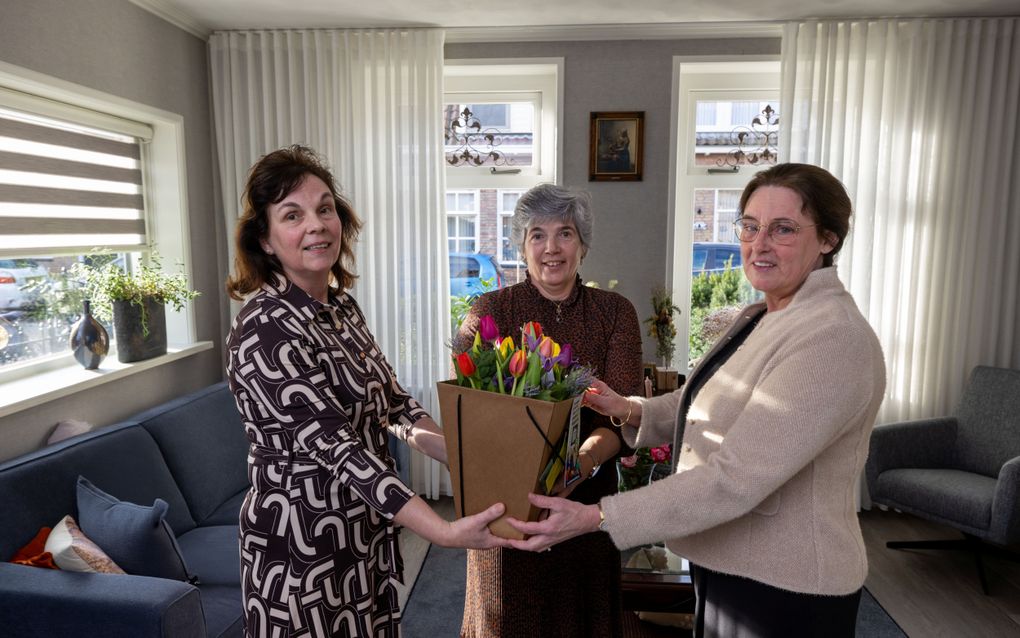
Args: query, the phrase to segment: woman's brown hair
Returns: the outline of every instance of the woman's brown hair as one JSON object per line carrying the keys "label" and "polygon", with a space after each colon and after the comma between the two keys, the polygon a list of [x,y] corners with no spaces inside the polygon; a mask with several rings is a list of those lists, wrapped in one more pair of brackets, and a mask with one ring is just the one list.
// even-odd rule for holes
{"label": "woman's brown hair", "polygon": [[783,163],[771,167],[753,176],[744,189],[739,204],[741,212],[745,209],[752,194],[759,188],[766,186],[785,187],[797,193],[803,203],[803,209],[817,225],[816,232],[820,240],[833,242],[833,250],[823,256],[823,266],[832,266],[850,230],[850,218],[852,214],[852,204],[845,187],[837,178],[824,169],[813,165],[796,163]]}
{"label": "woman's brown hair", "polygon": [[350,204],[340,193],[333,176],[320,156],[309,148],[297,144],[271,152],[261,158],[250,170],[242,197],[243,212],[236,225],[235,242],[234,273],[226,280],[227,293],[234,299],[243,300],[245,296],[259,289],[276,274],[282,274],[282,267],[277,257],[266,253],[260,242],[267,237],[269,231],[268,206],[280,202],[303,182],[308,175],[314,175],[323,181],[331,192],[341,224],[341,249],[337,261],[330,269],[338,291],[350,288],[355,280],[353,246],[360,233],[361,223]]}

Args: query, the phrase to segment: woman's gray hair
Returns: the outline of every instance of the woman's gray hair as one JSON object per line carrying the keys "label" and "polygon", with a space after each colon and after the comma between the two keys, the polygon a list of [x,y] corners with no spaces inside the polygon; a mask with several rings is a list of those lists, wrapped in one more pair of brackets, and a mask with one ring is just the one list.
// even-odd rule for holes
{"label": "woman's gray hair", "polygon": [[582,258],[586,253],[592,242],[593,218],[590,194],[582,190],[575,190],[553,184],[540,184],[530,189],[519,198],[512,218],[511,241],[517,247],[522,258],[526,257],[525,244],[527,232],[533,226],[556,220],[572,223],[577,230],[582,246]]}

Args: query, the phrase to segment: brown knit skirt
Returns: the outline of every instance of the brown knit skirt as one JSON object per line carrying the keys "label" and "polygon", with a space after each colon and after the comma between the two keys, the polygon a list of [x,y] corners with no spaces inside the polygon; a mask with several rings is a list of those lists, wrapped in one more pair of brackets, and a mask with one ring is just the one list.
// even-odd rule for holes
{"label": "brown knit skirt", "polygon": [[622,638],[621,582],[621,555],[604,532],[585,534],[555,546],[549,552],[535,553],[511,549],[469,550],[463,624],[461,638],[533,638],[547,636],[558,638]]}

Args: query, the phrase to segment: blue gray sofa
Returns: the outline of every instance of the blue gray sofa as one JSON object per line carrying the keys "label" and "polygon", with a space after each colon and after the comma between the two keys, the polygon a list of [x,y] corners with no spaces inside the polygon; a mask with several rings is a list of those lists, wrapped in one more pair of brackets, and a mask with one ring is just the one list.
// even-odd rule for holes
{"label": "blue gray sofa", "polygon": [[75,484],[79,474],[118,499],[149,506],[159,497],[169,504],[166,520],[172,528],[190,572],[200,580],[197,586],[181,581],[146,576],[76,573],[0,562],[0,633],[7,636],[101,636],[111,638],[243,636],[238,546],[238,513],[248,485],[246,473],[247,443],[233,398],[223,382],[147,411],[121,423],[82,435],[0,464],[0,560],[7,561],[44,526],[51,527],[67,514],[77,516]]}

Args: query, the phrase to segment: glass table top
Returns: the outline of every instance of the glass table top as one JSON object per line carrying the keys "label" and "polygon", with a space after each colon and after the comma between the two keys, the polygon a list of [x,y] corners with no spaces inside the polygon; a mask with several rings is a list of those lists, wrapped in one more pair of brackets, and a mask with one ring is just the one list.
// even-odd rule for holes
{"label": "glass table top", "polygon": [[622,572],[627,573],[637,573],[679,576],[681,582],[689,582],[690,574],[690,569],[688,560],[675,554],[662,545],[647,545],[641,547],[628,549],[621,552],[622,558]]}

